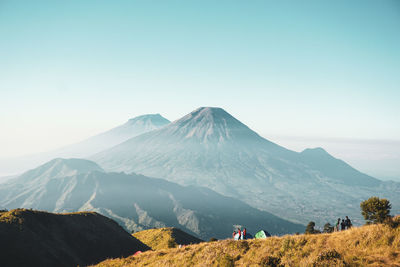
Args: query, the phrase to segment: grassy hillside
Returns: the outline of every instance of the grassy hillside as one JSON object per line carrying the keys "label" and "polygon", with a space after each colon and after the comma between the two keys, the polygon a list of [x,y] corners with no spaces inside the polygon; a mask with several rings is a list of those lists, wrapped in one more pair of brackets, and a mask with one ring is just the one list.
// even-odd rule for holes
{"label": "grassy hillside", "polygon": [[123,259],[116,259],[103,261],[98,266],[213,266],[281,266],[324,266],[400,266],[400,227],[394,228],[384,225],[371,225],[351,229],[346,231],[328,234],[304,235],[289,235],[281,237],[273,237],[262,240],[250,240],[240,241],[226,240],[192,245],[182,248],[173,248],[154,251],[150,251]]}
{"label": "grassy hillside", "polygon": [[155,250],[170,248],[176,247],[180,245],[196,244],[202,242],[202,240],[184,232],[177,228],[169,228],[165,228],[151,229],[138,232],[132,235],[143,243]]}
{"label": "grassy hillside", "polygon": [[57,214],[39,211],[20,209],[17,209],[6,212],[4,211],[0,212],[0,266],[72,266],[94,264],[108,258],[125,257],[133,254],[138,250],[147,250],[149,248],[128,233],[120,226],[115,222],[108,218],[93,212],[82,212],[63,214]]}

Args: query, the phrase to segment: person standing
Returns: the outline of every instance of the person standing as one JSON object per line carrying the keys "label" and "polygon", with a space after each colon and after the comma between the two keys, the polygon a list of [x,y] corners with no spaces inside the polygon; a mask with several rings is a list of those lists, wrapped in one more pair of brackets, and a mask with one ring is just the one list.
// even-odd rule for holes
{"label": "person standing", "polygon": [[233,231],[232,238],[235,239],[236,231]]}
{"label": "person standing", "polygon": [[345,223],[346,229],[350,229],[352,225],[351,220],[347,217],[349,216],[346,216]]}
{"label": "person standing", "polygon": [[242,239],[241,238],[241,231],[238,227],[237,231],[238,229],[238,240]]}
{"label": "person standing", "polygon": [[342,219],[341,224],[341,231],[342,231],[346,229],[346,224],[344,219]]}
{"label": "person standing", "polygon": [[246,229],[245,227],[242,233],[242,239],[246,239]]}
{"label": "person standing", "polygon": [[341,220],[339,217],[335,226],[335,228],[336,232],[340,231],[340,220]]}

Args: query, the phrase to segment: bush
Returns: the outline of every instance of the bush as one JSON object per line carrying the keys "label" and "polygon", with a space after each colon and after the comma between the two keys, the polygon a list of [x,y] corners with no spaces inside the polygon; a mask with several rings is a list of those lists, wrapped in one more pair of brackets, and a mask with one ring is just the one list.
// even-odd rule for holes
{"label": "bush", "polygon": [[400,216],[393,217],[389,216],[390,217],[387,217],[383,223],[393,228],[396,228],[400,226]]}
{"label": "bush", "polygon": [[390,217],[390,212],[391,206],[390,202],[386,199],[381,199],[377,197],[372,197],[360,203],[361,213],[366,221],[367,224],[371,224],[382,223]]}
{"label": "bush", "polygon": [[269,267],[280,267],[284,265],[281,265],[281,261],[280,258],[271,256],[266,256],[268,257],[263,258],[260,263],[260,266]]}
{"label": "bush", "polygon": [[322,233],[318,230],[314,229],[315,225],[315,222],[311,221],[312,222],[309,222],[306,228],[305,233],[306,234],[313,234]]}
{"label": "bush", "polygon": [[214,237],[211,237],[209,240],[209,242],[213,242],[218,241],[218,239]]}
{"label": "bush", "polygon": [[326,233],[332,233],[334,231],[334,227],[329,223],[326,223],[324,226],[323,232]]}
{"label": "bush", "polygon": [[341,254],[336,251],[337,250],[332,249],[332,250],[325,251],[319,254],[318,256],[313,263],[313,267],[322,266],[346,266],[346,264],[343,260],[343,258]]}

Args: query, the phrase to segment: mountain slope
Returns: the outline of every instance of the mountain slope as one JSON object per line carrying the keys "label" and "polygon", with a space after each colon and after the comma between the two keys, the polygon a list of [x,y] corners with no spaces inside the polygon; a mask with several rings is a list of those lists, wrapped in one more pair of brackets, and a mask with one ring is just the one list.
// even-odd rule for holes
{"label": "mountain slope", "polygon": [[388,197],[393,201],[400,204],[400,185],[390,189],[385,183],[359,172],[343,162],[334,158],[324,151],[318,150],[307,150],[301,153],[288,150],[263,138],[221,108],[202,107],[160,129],[132,138],[121,144],[90,157],[108,171],[119,171],[140,173],[147,176],[164,178],[180,184],[205,186],[225,195],[240,199],[251,205],[296,222],[306,223],[311,220],[323,223],[345,215],[355,218],[355,222],[360,221],[359,202],[373,195]]}
{"label": "mountain slope", "polygon": [[285,236],[281,237],[273,237],[265,239],[239,241],[227,240],[212,242],[206,242],[181,248],[172,248],[161,251],[148,251],[142,254],[122,259],[112,259],[102,262],[96,266],[102,267],[135,266],[231,266],[359,266],[400,266],[400,228],[390,228],[384,225],[369,225],[344,231],[327,234]]}
{"label": "mountain slope", "polygon": [[125,231],[115,222],[105,217],[95,213],[87,213],[53,214],[51,213],[29,210],[18,209],[7,212],[0,212],[0,236],[1,266],[72,266],[94,264],[108,258],[113,258],[131,255],[139,250],[144,251],[149,249],[148,247],[130,235]]}
{"label": "mountain slope", "polygon": [[[121,173],[104,173],[92,162],[85,160],[74,159],[73,162],[75,166],[88,165],[87,172],[71,171],[64,172],[66,168],[61,166],[71,166],[71,160],[56,159],[0,186],[0,207],[11,209],[19,207],[39,209],[55,212],[88,211],[95,211],[113,219],[129,230],[138,231],[155,227],[176,227],[206,240],[211,237],[224,238],[229,237],[235,225],[244,225],[250,231],[255,231],[262,227],[275,234],[303,231],[304,226],[283,220],[267,212],[255,209],[238,200],[220,195],[209,189],[195,186],[185,187],[160,179],[156,179],[134,174],[128,175]],[[58,168],[60,173],[54,172]]]}
{"label": "mountain slope", "polygon": [[178,247],[179,245],[183,245],[196,244],[204,241],[193,236],[177,228],[170,227],[168,228],[160,228],[144,230],[133,234],[133,236],[154,250],[163,249],[174,247]]}
{"label": "mountain slope", "polygon": [[69,145],[52,151],[31,155],[10,159],[0,159],[0,174],[9,174],[20,173],[44,163],[54,158],[64,157],[65,158],[82,158],[94,154],[128,140],[128,139],[153,130],[158,129],[170,123],[170,121],[166,119],[159,114],[147,114],[130,119],[124,124],[107,131],[94,136],[75,144]]}

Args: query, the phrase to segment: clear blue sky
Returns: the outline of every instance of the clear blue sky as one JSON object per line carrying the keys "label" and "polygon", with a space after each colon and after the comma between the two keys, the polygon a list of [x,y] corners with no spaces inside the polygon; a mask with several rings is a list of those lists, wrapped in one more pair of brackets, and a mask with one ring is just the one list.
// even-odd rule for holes
{"label": "clear blue sky", "polygon": [[220,106],[264,136],[299,136],[311,138],[342,138],[399,140],[400,133],[400,1],[353,0],[331,1],[202,1],[60,1],[28,1],[0,0],[0,158],[46,150],[77,141],[122,123],[131,117],[147,113],[160,113],[169,119],[174,120],[200,106]]}

